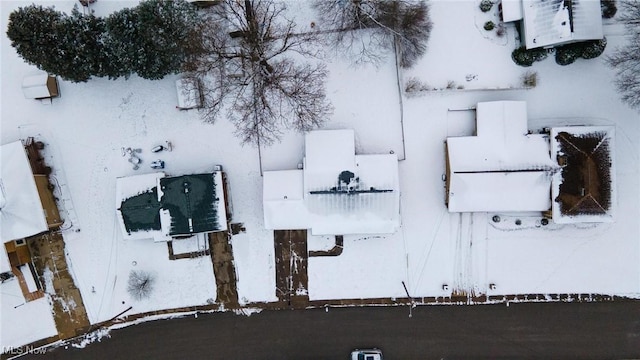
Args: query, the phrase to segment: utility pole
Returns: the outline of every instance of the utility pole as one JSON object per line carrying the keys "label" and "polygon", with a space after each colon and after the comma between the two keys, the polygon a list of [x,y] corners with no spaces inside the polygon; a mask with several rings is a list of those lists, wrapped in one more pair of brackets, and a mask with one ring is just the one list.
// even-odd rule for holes
{"label": "utility pole", "polygon": [[409,317],[410,318],[412,318],[412,309],[414,305],[413,299],[410,295],[406,286],[405,282],[403,280],[402,283],[404,289],[407,296],[410,300]]}

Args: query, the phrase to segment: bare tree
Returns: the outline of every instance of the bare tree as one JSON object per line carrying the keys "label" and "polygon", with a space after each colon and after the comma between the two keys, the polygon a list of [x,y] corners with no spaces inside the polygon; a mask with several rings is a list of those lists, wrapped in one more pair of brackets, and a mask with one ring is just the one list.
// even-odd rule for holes
{"label": "bare tree", "polygon": [[316,34],[311,33],[295,34],[295,22],[286,18],[284,4],[269,0],[223,0],[221,4],[209,8],[200,31],[199,48],[185,65],[185,69],[189,74],[202,80],[203,104],[203,119],[212,123],[223,108],[235,126],[237,135],[246,143],[269,145],[280,138],[283,127],[304,131],[320,126],[333,111],[326,97],[324,83],[327,72],[322,64],[301,64],[302,58],[317,55]]}
{"label": "bare tree", "polygon": [[133,298],[137,300],[141,300],[149,297],[154,285],[155,279],[151,273],[145,271],[137,270],[132,270],[129,275],[127,291]]}
{"label": "bare tree", "polygon": [[607,56],[606,62],[615,69],[616,73],[615,83],[617,88],[621,95],[623,101],[635,108],[640,108],[640,2],[635,0],[622,1],[620,5],[621,14],[617,18],[624,23],[629,37],[629,42],[626,47],[619,48],[611,55]]}
{"label": "bare tree", "polygon": [[400,65],[406,68],[412,66],[426,51],[426,44],[429,38],[432,25],[429,15],[429,7],[425,1],[411,0],[316,0],[314,5],[326,31],[331,33],[333,45],[342,52],[346,51],[355,63],[370,62],[377,63],[385,57],[385,51],[394,50],[398,51]]}

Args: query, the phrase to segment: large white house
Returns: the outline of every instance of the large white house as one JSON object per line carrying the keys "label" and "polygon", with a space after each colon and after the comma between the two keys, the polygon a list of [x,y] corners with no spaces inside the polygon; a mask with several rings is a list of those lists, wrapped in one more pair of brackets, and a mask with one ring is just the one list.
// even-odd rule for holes
{"label": "large white house", "polygon": [[349,130],[323,130],[308,132],[305,137],[305,154],[301,170],[265,171],[263,182],[263,203],[265,228],[277,230],[310,229],[313,235],[382,234],[395,232],[400,224],[398,161],[397,156],[392,154],[370,155],[355,155],[355,131]]}
{"label": "large white house", "polygon": [[603,38],[603,32],[600,0],[501,0],[503,22],[521,21],[521,34],[524,38],[524,43],[527,49],[553,46],[576,41],[599,40]]}
{"label": "large white house", "polygon": [[551,213],[553,221],[557,223],[586,222],[604,222],[612,220],[615,206],[614,131],[613,126],[573,126],[553,127],[542,133],[534,133],[527,128],[527,118],[526,103],[522,101],[479,102],[476,109],[476,134],[472,136],[450,137],[446,139],[446,203],[450,212],[538,212]]}
{"label": "large white house", "polygon": [[547,211],[551,206],[550,190],[551,186],[550,172],[556,166],[550,156],[548,134],[528,134],[526,104],[520,100],[477,103],[477,128],[475,136],[453,137],[447,138],[447,203],[450,212],[505,211]]}

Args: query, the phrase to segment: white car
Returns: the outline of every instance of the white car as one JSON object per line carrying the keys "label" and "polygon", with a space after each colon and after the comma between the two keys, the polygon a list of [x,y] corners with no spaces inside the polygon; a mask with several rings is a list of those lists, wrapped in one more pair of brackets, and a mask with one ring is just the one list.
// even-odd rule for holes
{"label": "white car", "polygon": [[351,352],[351,360],[382,360],[383,358],[381,350],[374,348],[372,349],[357,349]]}

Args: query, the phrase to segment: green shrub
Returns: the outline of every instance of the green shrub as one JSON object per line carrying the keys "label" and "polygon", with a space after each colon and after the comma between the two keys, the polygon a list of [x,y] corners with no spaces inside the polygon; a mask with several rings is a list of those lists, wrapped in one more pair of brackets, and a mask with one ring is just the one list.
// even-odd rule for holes
{"label": "green shrub", "polygon": [[599,56],[604,52],[607,42],[606,37],[600,40],[588,41],[584,43],[581,55],[582,58],[587,59],[591,59],[595,58]]}
{"label": "green shrub", "polygon": [[494,29],[495,28],[495,24],[491,21],[487,21],[484,25],[484,29],[487,31],[490,31]]}
{"label": "green shrub", "polygon": [[482,0],[479,6],[482,12],[487,12],[492,9],[493,3],[491,0]]}
{"label": "green shrub", "polygon": [[595,40],[569,44],[557,47],[555,58],[557,63],[564,66],[573,63],[577,58],[592,59],[598,57],[604,52],[607,42],[606,37],[601,40]]}
{"label": "green shrub", "polygon": [[568,65],[574,62],[578,58],[580,57],[581,49],[573,44],[566,45],[560,46],[555,49],[555,60],[557,64],[564,66]]}
{"label": "green shrub", "polygon": [[525,67],[531,66],[534,62],[544,60],[547,56],[547,52],[543,49],[533,49],[527,50],[523,45],[519,48],[515,49],[512,53],[512,60],[518,65]]}
{"label": "green shrub", "polygon": [[606,19],[613,18],[615,15],[617,11],[616,3],[615,0],[601,0],[601,5],[602,17]]}
{"label": "green shrub", "polygon": [[537,77],[537,72],[532,71],[528,71],[522,75],[522,85],[527,88],[532,88],[536,86],[537,85],[537,81],[538,75]]}

